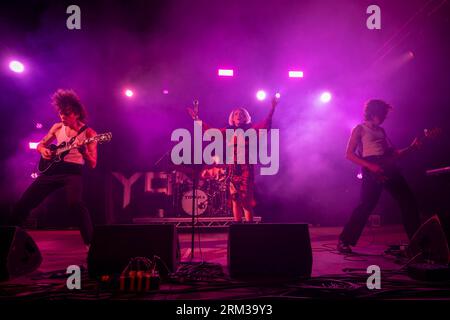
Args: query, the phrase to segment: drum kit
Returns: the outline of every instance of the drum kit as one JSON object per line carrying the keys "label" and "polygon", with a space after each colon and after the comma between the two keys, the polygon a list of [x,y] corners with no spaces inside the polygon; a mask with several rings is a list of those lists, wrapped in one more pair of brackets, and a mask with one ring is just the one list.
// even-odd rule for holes
{"label": "drum kit", "polygon": [[182,169],[176,170],[172,172],[172,186],[174,201],[174,212],[177,214],[185,214],[192,216],[194,211],[196,216],[227,216],[231,214],[228,204],[228,182],[226,176],[226,170],[224,166],[216,165],[204,167],[192,174],[198,174],[198,184],[195,190],[196,196],[193,202],[194,192],[194,185],[191,172]]}

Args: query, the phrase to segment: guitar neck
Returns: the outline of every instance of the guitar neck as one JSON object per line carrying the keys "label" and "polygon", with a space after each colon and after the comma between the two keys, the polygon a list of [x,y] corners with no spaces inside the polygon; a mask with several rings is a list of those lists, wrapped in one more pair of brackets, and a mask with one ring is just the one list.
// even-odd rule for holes
{"label": "guitar neck", "polygon": [[79,147],[87,144],[95,140],[95,137],[91,138],[89,138],[84,140],[80,143],[78,143],[75,147],[73,143],[70,145],[65,146],[61,148],[57,149],[56,153],[57,155],[65,152],[75,148],[79,148]]}
{"label": "guitar neck", "polygon": [[73,143],[69,145],[62,146],[58,146],[55,152],[55,155],[59,155],[70,150],[75,148],[79,148],[81,146],[88,144],[92,142],[96,142],[101,143],[108,142],[110,141],[112,137],[112,133],[111,132],[107,132],[107,133],[98,134],[98,135],[88,138],[80,142],[78,142],[75,146],[74,143]]}

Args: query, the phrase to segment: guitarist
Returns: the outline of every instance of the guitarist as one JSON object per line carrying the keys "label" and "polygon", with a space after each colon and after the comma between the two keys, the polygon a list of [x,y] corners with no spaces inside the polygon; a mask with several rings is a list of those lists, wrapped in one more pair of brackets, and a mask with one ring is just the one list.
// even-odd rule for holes
{"label": "guitarist", "polygon": [[363,230],[367,220],[378,202],[383,188],[389,191],[400,207],[404,226],[410,240],[420,225],[420,217],[415,198],[406,181],[394,164],[386,165],[391,160],[406,154],[420,146],[420,140],[416,137],[409,147],[402,149],[394,149],[391,145],[385,131],[381,126],[391,108],[385,101],[372,99],[368,101],[365,106],[364,115],[365,121],[354,128],[348,143],[346,154],[347,159],[361,166],[363,174],[360,203],[354,210],[348,222],[340,235],[337,250],[342,253],[351,253],[351,246],[355,246]]}
{"label": "guitarist", "polygon": [[[82,166],[86,163],[91,168],[95,168],[97,161],[97,142],[92,142],[86,146],[70,149],[61,162],[56,163],[41,175],[30,185],[14,208],[10,223],[14,225],[21,225],[25,221],[31,210],[38,206],[49,194],[62,187],[65,191],[69,213],[79,215],[80,230],[84,243],[88,246],[91,240],[92,224],[90,215],[82,200]],[[59,89],[52,95],[52,102],[62,121],[53,125],[46,136],[38,144],[37,150],[44,159],[50,159],[53,153],[48,147],[52,141],[56,139],[59,146],[62,142],[72,143],[76,146],[86,139],[95,136],[96,132],[85,125],[86,112],[78,97],[74,91]]]}

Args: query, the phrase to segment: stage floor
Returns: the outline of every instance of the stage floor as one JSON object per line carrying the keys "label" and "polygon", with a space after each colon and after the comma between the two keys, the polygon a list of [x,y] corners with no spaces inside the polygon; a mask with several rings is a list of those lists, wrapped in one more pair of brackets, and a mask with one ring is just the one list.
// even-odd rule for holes
{"label": "stage floor", "polygon": [[[362,297],[394,299],[424,299],[429,298],[450,299],[449,283],[424,282],[411,279],[405,272],[401,271],[402,265],[405,261],[384,253],[388,246],[406,243],[406,236],[401,226],[385,226],[376,228],[366,228],[357,247],[352,255],[342,255],[335,251],[337,237],[341,229],[336,227],[310,227],[310,233],[313,251],[313,266],[312,279],[305,281],[281,281],[273,279],[248,282],[232,280],[227,277],[227,231],[200,232],[195,235],[194,260],[208,263],[202,267],[206,270],[211,264],[223,269],[224,275],[181,282],[162,283],[159,290],[143,294],[117,292],[105,289],[99,289],[96,282],[88,279],[84,268],[82,280],[82,289],[69,291],[66,287],[66,268],[70,265],[77,265],[87,267],[86,261],[87,251],[77,230],[46,231],[28,230],[39,247],[43,256],[43,261],[39,269],[32,273],[0,284],[0,301],[44,299],[71,299],[166,300],[215,299],[246,299],[263,298],[292,299],[315,298],[335,299]],[[366,281],[369,276],[366,271],[369,265],[378,265],[381,269],[381,290],[369,290],[366,285]],[[179,233],[182,260],[182,265],[190,265],[191,241],[191,233]]]}

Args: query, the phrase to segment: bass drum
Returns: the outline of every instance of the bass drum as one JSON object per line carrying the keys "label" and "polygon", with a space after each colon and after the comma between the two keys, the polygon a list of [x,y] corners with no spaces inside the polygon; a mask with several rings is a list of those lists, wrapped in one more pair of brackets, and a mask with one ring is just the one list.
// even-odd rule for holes
{"label": "bass drum", "polygon": [[[195,211],[196,215],[201,215],[207,210],[208,204],[208,198],[207,194],[203,191],[197,188],[196,192],[195,207]],[[193,190],[190,190],[184,193],[183,193],[181,201],[182,208],[184,212],[192,216],[193,212],[192,211]]]}

